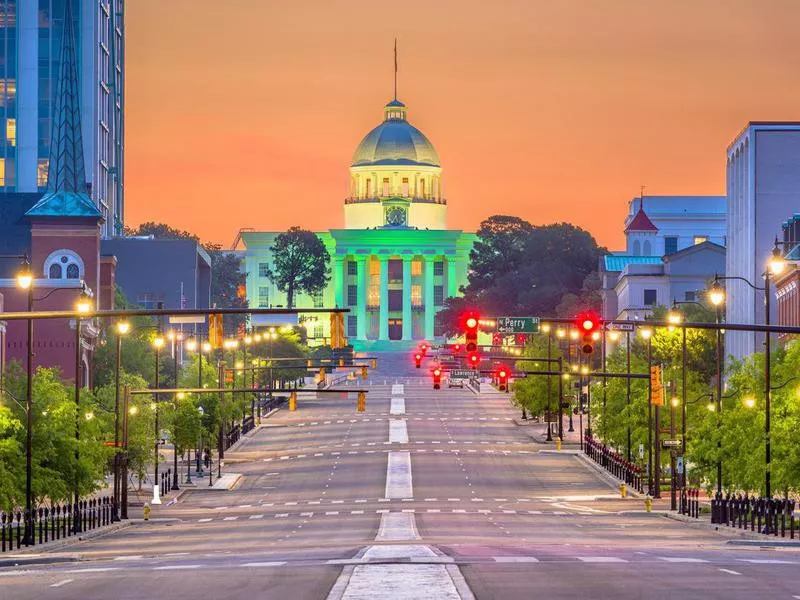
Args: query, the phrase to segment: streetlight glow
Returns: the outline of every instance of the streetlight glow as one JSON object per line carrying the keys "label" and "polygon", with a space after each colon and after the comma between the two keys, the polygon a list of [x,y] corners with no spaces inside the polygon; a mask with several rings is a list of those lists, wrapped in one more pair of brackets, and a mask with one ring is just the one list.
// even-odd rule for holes
{"label": "streetlight glow", "polygon": [[116,330],[119,335],[127,335],[130,331],[130,323],[126,321],[118,321],[116,324]]}
{"label": "streetlight glow", "polygon": [[189,351],[193,352],[197,350],[198,346],[197,340],[194,337],[190,337],[187,341],[186,343],[186,347]]}
{"label": "streetlight glow", "polygon": [[718,281],[714,281],[708,293],[709,299],[714,307],[720,306],[725,300],[725,291],[720,285]]}
{"label": "streetlight glow", "polygon": [[680,399],[676,397],[672,397],[674,398],[671,398],[671,403],[673,407],[678,407],[680,404]]}
{"label": "streetlight glow", "polygon": [[202,352],[207,353],[211,352],[212,347],[210,342],[204,342],[202,345]]}
{"label": "streetlight glow", "polygon": [[668,322],[673,325],[677,325],[681,323],[682,318],[680,313],[673,309],[673,310],[668,313]]}
{"label": "streetlight glow", "polygon": [[164,337],[159,334],[154,338],[152,342],[153,346],[157,349],[159,349],[163,347],[165,343],[165,341]]}
{"label": "streetlight glow", "polygon": [[92,307],[90,298],[84,290],[80,296],[76,304],[77,313],[86,314],[90,312]]}
{"label": "streetlight glow", "polygon": [[573,329],[571,329],[569,335],[572,340],[577,340],[579,336],[579,332],[577,330]]}
{"label": "streetlight glow", "polygon": [[782,273],[787,263],[776,245],[769,259],[768,264],[769,270],[772,275],[778,275]]}
{"label": "streetlight glow", "polygon": [[550,325],[546,323],[544,324],[542,324],[541,328],[542,332],[547,333],[549,333],[551,329]]}
{"label": "streetlight glow", "polygon": [[18,287],[24,290],[26,290],[30,288],[33,282],[33,275],[31,270],[30,265],[26,260],[22,265],[20,270],[16,276],[16,282]]}
{"label": "streetlight glow", "polygon": [[560,328],[556,330],[556,336],[559,338],[564,338],[566,334],[564,330]]}
{"label": "streetlight glow", "polygon": [[749,396],[743,400],[745,407],[750,408],[754,408],[756,403],[755,397]]}
{"label": "streetlight glow", "polygon": [[609,331],[609,338],[612,342],[616,342],[619,338],[620,336],[619,332],[615,331],[611,331],[610,333]]}
{"label": "streetlight glow", "polygon": [[640,329],[640,335],[646,340],[650,339],[652,335],[652,329],[645,327]]}

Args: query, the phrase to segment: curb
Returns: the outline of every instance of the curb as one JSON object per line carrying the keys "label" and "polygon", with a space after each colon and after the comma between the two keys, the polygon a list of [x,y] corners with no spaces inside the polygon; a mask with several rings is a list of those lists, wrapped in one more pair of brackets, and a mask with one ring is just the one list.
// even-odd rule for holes
{"label": "curb", "polygon": [[[609,473],[604,469],[591,460],[582,452],[578,451],[575,455],[578,456],[578,460],[582,462],[596,473],[599,477],[599,478],[612,487],[615,491],[619,492],[619,486],[622,482]],[[634,498],[640,499],[646,497],[631,487],[627,487],[627,495]]]}
{"label": "curb", "polygon": [[28,565],[42,565],[82,561],[81,555],[74,555],[40,556],[23,556],[15,555],[4,558],[0,558],[0,568],[9,567],[24,567]]}
{"label": "curb", "polygon": [[[26,548],[22,548],[17,551],[20,555],[48,552],[53,549],[62,548],[83,541],[100,537],[124,529],[133,525],[132,520],[128,520],[111,524],[107,526],[83,533],[79,535]],[[80,556],[69,560],[80,560]],[[2,565],[2,559],[0,559],[0,565]],[[57,559],[51,562],[58,562]]]}
{"label": "curb", "polygon": [[722,535],[741,539],[728,540],[727,543],[732,545],[761,546],[779,546],[800,547],[800,541],[794,541],[789,540],[783,541],[774,539],[753,531],[745,530],[717,525],[704,520],[695,519],[688,516],[670,512],[662,512],[663,516],[670,519],[681,522],[695,529],[704,529],[716,532]]}

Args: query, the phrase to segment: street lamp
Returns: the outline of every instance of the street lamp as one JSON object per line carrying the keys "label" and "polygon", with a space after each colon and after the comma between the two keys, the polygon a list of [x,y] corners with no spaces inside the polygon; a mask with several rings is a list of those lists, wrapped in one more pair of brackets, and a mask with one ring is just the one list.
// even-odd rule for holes
{"label": "street lamp", "polygon": [[[33,342],[33,319],[28,318],[27,323],[27,361],[26,370],[27,378],[26,401],[26,508],[25,545],[31,545],[34,541],[32,479],[32,412]],[[26,255],[23,260],[20,270],[17,274],[16,281],[18,287],[27,292],[27,312],[33,312],[33,276],[29,262]]]}
{"label": "street lamp", "polygon": [[114,437],[114,484],[113,488],[114,508],[113,520],[119,521],[120,489],[121,485],[120,476],[119,429],[120,405],[120,385],[121,355],[122,337],[126,335],[130,332],[130,323],[126,321],[119,321],[115,324],[116,334],[115,389],[115,414]]}
{"label": "street lamp", "polygon": [[[154,468],[153,493],[152,504],[161,504],[160,493],[160,488],[158,479],[159,471],[159,420],[158,397],[157,394],[153,405],[155,416]],[[152,341],[155,352],[155,366],[154,389],[159,390],[159,364],[160,352],[165,344],[165,340],[160,330]]]}

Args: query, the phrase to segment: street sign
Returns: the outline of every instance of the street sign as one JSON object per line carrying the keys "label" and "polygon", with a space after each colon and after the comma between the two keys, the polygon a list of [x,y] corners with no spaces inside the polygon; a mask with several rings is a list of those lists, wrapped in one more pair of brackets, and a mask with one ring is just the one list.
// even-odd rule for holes
{"label": "street sign", "polygon": [[676,459],[676,471],[677,473],[682,475],[684,470],[684,461],[683,456],[678,456]]}
{"label": "street sign", "polygon": [[205,315],[177,315],[175,316],[170,316],[168,320],[172,324],[204,324],[206,321]]}
{"label": "street sign", "polygon": [[539,317],[516,317],[504,316],[496,319],[498,333],[515,334],[520,333],[537,333],[539,330]]}
{"label": "street sign", "polygon": [[681,446],[681,440],[679,439],[666,439],[662,440],[662,447],[666,448],[679,447]]}
{"label": "street sign", "polygon": [[468,370],[455,370],[451,372],[450,377],[451,380],[456,379],[471,379],[477,375],[476,371]]}
{"label": "street sign", "polygon": [[644,445],[640,443],[638,451],[639,457],[641,459],[645,458],[644,457]]}
{"label": "street sign", "polygon": [[606,328],[610,330],[622,331],[626,331],[630,332],[634,331],[634,325],[629,323],[617,323],[611,322],[606,324]]}

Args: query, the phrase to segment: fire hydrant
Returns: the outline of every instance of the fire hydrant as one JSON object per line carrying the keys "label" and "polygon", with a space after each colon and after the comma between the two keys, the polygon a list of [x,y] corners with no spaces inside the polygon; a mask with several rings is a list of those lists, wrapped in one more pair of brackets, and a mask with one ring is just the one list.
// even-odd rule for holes
{"label": "fire hydrant", "polygon": [[652,504],[652,499],[648,494],[645,499],[646,512],[649,513],[651,512]]}
{"label": "fire hydrant", "polygon": [[556,450],[559,451],[562,449],[562,443],[560,439],[558,437],[556,440]]}
{"label": "fire hydrant", "polygon": [[151,511],[152,510],[149,503],[145,503],[144,505],[143,512],[143,520],[148,521],[150,517]]}
{"label": "fire hydrant", "polygon": [[624,483],[620,483],[619,489],[621,498],[626,498],[627,494],[627,488],[625,483],[623,482]]}

